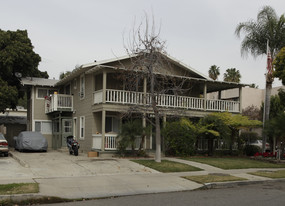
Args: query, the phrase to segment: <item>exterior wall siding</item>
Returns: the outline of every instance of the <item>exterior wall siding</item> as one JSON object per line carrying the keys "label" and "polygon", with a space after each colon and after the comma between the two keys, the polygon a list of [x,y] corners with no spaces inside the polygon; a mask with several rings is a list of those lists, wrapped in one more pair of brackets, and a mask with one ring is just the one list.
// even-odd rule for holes
{"label": "exterior wall siding", "polygon": [[[78,134],[76,135],[78,140],[80,144],[80,150],[85,151],[90,151],[91,149],[90,145],[92,145],[92,139],[93,117],[91,107],[93,100],[93,93],[94,87],[93,80],[93,76],[94,75],[90,74],[89,75],[85,75],[85,94],[84,98],[80,98],[79,94],[80,88],[80,76],[76,77],[76,87],[74,87],[75,82],[74,79],[71,83],[71,94],[73,94],[73,101],[74,109],[73,118],[76,117],[77,121],[76,130]],[[84,125],[85,130],[84,139],[80,139],[79,137],[80,127],[80,119],[81,115],[85,117],[85,127]]]}

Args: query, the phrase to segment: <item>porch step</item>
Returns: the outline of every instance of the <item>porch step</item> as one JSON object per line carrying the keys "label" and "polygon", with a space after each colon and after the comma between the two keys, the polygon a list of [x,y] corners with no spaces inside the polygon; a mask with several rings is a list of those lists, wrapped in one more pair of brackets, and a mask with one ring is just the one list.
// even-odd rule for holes
{"label": "porch step", "polygon": [[99,157],[107,158],[111,158],[116,156],[117,154],[117,152],[115,151],[99,151],[98,154],[99,152]]}

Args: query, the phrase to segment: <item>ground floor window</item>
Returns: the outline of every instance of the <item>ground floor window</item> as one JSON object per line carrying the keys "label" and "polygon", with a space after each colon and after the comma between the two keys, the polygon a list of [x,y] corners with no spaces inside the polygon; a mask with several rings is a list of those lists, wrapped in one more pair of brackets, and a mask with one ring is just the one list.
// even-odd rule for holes
{"label": "ground floor window", "polygon": [[80,118],[80,136],[79,137],[80,139],[84,139],[85,131],[85,118],[86,117],[82,116]]}
{"label": "ground floor window", "polygon": [[106,119],[105,127],[105,131],[106,133],[110,132],[119,133],[119,122],[120,122],[119,118],[118,118],[114,116],[107,116]]}
{"label": "ground floor window", "polygon": [[35,131],[40,132],[43,134],[52,134],[52,121],[46,121],[36,120],[35,123]]}

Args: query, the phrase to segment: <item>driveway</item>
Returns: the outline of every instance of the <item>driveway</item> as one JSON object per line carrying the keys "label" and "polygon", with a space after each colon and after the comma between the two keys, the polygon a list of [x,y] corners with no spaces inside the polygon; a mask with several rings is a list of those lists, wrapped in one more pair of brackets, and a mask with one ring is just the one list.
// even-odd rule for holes
{"label": "driveway", "polygon": [[17,151],[13,151],[12,155],[21,162],[24,170],[29,170],[31,174],[34,178],[40,178],[63,177],[70,177],[102,175],[123,174],[143,174],[158,173],[157,171],[153,170],[124,159],[120,159],[91,157],[87,157],[87,154],[81,153],[77,156],[69,155],[68,152],[49,151],[45,153],[21,153]]}
{"label": "driveway", "polygon": [[11,157],[0,157],[0,182],[1,184],[5,184],[15,182],[32,182],[31,177],[32,179],[32,176],[29,168],[25,168],[21,165],[14,159]]}
{"label": "driveway", "polygon": [[192,190],[201,187],[201,185],[170,174],[163,174],[125,159],[101,158],[92,157],[88,159],[87,154],[80,153],[78,157],[70,155],[68,152],[49,151],[45,153],[21,153],[16,151],[12,151],[13,158],[9,157],[0,163],[9,169],[5,172],[0,170],[0,180],[1,184],[21,182],[37,182],[40,186],[40,196],[56,196],[64,198],[86,198],[103,197],[127,195],[175,191]]}

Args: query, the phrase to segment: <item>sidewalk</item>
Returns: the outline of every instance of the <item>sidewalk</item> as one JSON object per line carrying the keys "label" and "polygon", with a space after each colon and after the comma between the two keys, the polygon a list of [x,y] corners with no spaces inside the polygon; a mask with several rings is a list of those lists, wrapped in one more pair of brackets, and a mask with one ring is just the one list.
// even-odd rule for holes
{"label": "sidewalk", "polygon": [[[51,196],[55,196],[63,198],[92,198],[118,196],[153,193],[181,191],[192,190],[206,186],[181,178],[184,176],[201,175],[212,173],[219,173],[228,174],[249,179],[246,181],[238,182],[206,184],[207,188],[218,187],[224,187],[242,184],[249,184],[258,181],[273,181],[272,179],[254,176],[246,173],[265,169],[224,170],[203,164],[174,158],[164,158],[170,160],[185,163],[202,169],[205,171],[174,173],[161,173],[145,167],[125,159],[115,159],[89,158],[81,154],[77,157],[72,156],[54,151],[44,153],[24,153],[12,152],[12,156],[19,162],[21,162],[23,174],[17,169],[15,173],[4,176],[0,172],[0,178],[1,184],[5,184],[15,182],[37,182],[40,186],[40,193],[31,195],[32,197]],[[15,195],[11,196],[0,196],[0,200],[12,198],[13,199],[26,198],[31,197],[28,195]],[[272,170],[279,170],[277,169],[269,169]]]}

